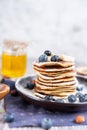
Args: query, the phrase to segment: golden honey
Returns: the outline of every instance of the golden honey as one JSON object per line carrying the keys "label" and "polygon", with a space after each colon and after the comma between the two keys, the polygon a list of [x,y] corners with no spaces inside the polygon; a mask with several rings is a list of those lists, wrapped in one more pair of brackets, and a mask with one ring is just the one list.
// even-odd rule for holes
{"label": "golden honey", "polygon": [[16,55],[11,54],[3,52],[2,55],[2,75],[7,77],[16,78],[22,76],[26,73],[27,61],[27,55],[26,54]]}

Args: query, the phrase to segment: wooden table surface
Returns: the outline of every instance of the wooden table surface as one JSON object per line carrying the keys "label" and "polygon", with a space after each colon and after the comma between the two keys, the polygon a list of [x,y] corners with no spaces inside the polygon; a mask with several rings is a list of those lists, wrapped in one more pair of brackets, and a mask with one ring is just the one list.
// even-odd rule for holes
{"label": "wooden table surface", "polygon": [[[3,123],[3,121],[1,120],[3,116],[4,115],[0,114],[0,130],[44,130],[42,128],[34,127],[27,127],[13,128],[9,128],[8,124],[7,123]],[[80,126],[68,126],[60,127],[62,126],[58,127],[53,127],[49,130],[87,130],[87,125],[80,125],[82,126],[78,125]],[[28,68],[27,73],[28,71],[28,75],[29,74],[33,73],[32,62],[35,60],[33,59],[29,59]]]}

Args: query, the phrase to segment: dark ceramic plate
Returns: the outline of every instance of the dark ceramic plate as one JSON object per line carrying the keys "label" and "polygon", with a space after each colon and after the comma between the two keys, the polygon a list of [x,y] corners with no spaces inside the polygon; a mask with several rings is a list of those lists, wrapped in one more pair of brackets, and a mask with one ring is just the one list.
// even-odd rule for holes
{"label": "dark ceramic plate", "polygon": [[[76,111],[80,111],[87,110],[87,102],[82,103],[78,102],[74,103],[67,103],[69,102],[65,103],[60,103],[53,101],[48,101],[35,96],[33,92],[33,90],[30,90],[25,87],[28,82],[36,79],[36,76],[35,75],[31,75],[29,76],[28,76],[18,79],[16,83],[16,88],[19,94],[30,103],[32,103],[38,105],[47,109],[57,111],[55,110],[59,111],[63,111],[66,112],[66,111],[70,112],[69,111],[73,112]],[[79,83],[79,84],[83,85],[84,88],[86,93],[87,93],[87,87],[86,89],[87,84],[87,80],[85,79],[84,79],[77,77],[77,79]]]}

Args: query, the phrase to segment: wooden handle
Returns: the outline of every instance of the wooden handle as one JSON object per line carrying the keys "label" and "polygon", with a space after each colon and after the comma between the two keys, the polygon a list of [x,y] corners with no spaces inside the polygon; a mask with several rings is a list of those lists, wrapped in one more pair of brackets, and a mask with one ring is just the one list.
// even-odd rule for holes
{"label": "wooden handle", "polygon": [[4,84],[0,84],[0,100],[4,98],[10,91],[10,87],[8,85]]}

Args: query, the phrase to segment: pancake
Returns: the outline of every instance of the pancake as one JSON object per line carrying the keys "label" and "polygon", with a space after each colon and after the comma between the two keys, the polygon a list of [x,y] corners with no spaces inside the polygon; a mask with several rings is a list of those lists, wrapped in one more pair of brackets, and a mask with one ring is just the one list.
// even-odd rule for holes
{"label": "pancake", "polygon": [[[63,99],[67,98],[70,94],[75,94],[75,92],[71,92],[73,93],[69,93],[66,97],[66,95],[61,95],[57,96],[59,95],[56,96],[52,95],[53,96],[53,100],[54,98],[55,100],[58,99]],[[44,99],[46,95],[42,93],[34,92],[34,95],[40,98]]]}
{"label": "pancake", "polygon": [[62,86],[60,87],[68,85],[66,86],[69,86],[77,83],[76,82],[75,80],[69,82],[65,82],[61,83],[63,82],[57,83],[58,82],[54,83],[52,82],[46,83],[42,82],[38,80],[36,80],[36,83],[47,86],[51,87],[50,86],[52,87],[57,86]]}
{"label": "pancake", "polygon": [[38,92],[42,93],[46,95],[47,93],[47,95],[60,96],[58,95],[65,96],[63,95],[65,92],[66,96],[70,94],[71,93],[76,92],[76,83],[69,85],[62,85],[64,86],[58,85],[52,86],[48,86],[48,83],[47,85],[43,85],[39,83],[36,81],[36,85],[37,87],[35,89],[36,92]]}
{"label": "pancake", "polygon": [[76,92],[76,90],[74,89],[71,91],[68,90],[64,91],[60,92],[62,91],[53,90],[55,91],[48,91],[40,90],[36,88],[35,87],[35,91],[46,95],[49,95],[61,97],[65,97],[71,94]]}
{"label": "pancake", "polygon": [[69,86],[70,85],[60,86],[55,86],[53,87],[46,85],[39,84],[37,81],[36,86],[37,84],[37,89],[39,89],[40,91],[40,89],[49,91],[56,90],[60,90],[58,91],[62,90],[60,91],[64,90],[64,91],[68,89],[69,90],[71,90],[76,87],[76,84],[73,84]]}
{"label": "pancake", "polygon": [[82,67],[78,67],[76,70],[78,74],[82,75],[86,75],[87,77],[87,67],[83,66]]}
{"label": "pancake", "polygon": [[41,73],[36,71],[37,75],[42,78],[47,80],[52,79],[56,79],[65,78],[69,77],[76,76],[76,73],[70,72],[72,73],[67,73],[60,75],[53,77],[55,76],[51,76],[39,74]]}
{"label": "pancake", "polygon": [[49,72],[48,70],[47,72],[45,68],[43,69],[35,67],[34,66],[34,70],[38,71],[42,73],[54,74],[58,73],[59,74],[71,71],[74,71],[75,73],[75,69],[74,68],[70,69],[60,70],[59,72],[59,68],[56,69],[50,68]]}
{"label": "pancake", "polygon": [[[58,72],[48,72],[50,73],[46,72],[39,71],[39,73],[43,75],[53,77],[62,75],[60,76],[65,75],[67,75],[71,73],[76,74],[75,70],[68,70],[70,71]],[[36,73],[38,73],[38,72],[35,68]],[[74,76],[74,75],[73,74],[73,76]]]}
{"label": "pancake", "polygon": [[45,83],[53,82],[53,83],[66,82],[75,80],[75,76],[63,78],[57,79],[56,80],[54,79],[50,80],[52,79],[46,80],[38,76],[38,80]]}
{"label": "pancake", "polygon": [[60,61],[58,62],[41,62],[43,63],[34,62],[33,64],[40,67],[53,66],[57,66],[64,67],[66,67],[64,68],[69,67],[74,65],[74,62],[66,61]]}
{"label": "pancake", "polygon": [[[39,88],[37,88],[35,89],[37,91],[45,94],[49,94],[52,95],[52,91],[53,93],[56,93],[56,96],[58,94],[64,95],[62,93],[64,93],[65,91],[66,95],[68,95],[69,92],[75,92],[76,90],[75,88],[69,89],[68,88],[66,90],[62,89],[62,93],[61,93],[61,89],[60,90],[59,89],[55,89],[55,90],[44,90],[44,89],[39,89]],[[67,92],[67,93],[66,92]],[[53,94],[54,95],[54,94]]]}
{"label": "pancake", "polygon": [[68,70],[68,71],[71,70],[75,70],[75,67],[74,66],[63,68],[65,67],[53,67],[55,66],[49,67],[42,67],[35,65],[33,65],[33,68],[38,71],[46,72],[50,73],[48,72],[62,72],[60,71],[64,72]]}

